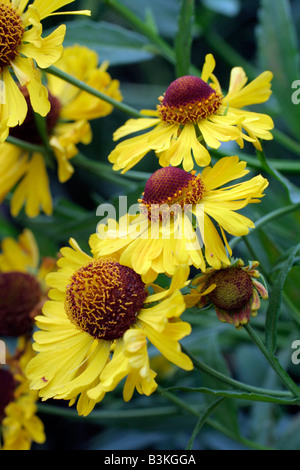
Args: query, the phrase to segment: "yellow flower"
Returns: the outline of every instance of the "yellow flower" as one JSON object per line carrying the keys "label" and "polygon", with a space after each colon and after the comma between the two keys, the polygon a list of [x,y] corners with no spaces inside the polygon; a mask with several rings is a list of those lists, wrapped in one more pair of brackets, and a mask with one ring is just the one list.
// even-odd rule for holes
{"label": "yellow flower", "polygon": [[[56,160],[59,183],[64,183],[72,176],[74,169],[70,161],[78,152],[76,145],[80,143],[89,144],[92,138],[91,128],[88,120],[103,117],[112,112],[112,106],[105,102],[52,75],[47,74],[47,87],[51,109],[46,118],[49,145],[52,150]],[[26,214],[30,217],[36,217],[42,209],[46,215],[50,215],[53,209],[45,158],[42,153],[28,151],[10,143],[4,142],[0,148],[0,202],[4,199],[8,192],[17,185],[13,193],[11,204],[12,215],[16,216],[24,205]],[[65,49],[62,58],[57,62],[56,66],[88,84],[96,89],[117,100],[122,100],[118,80],[112,80],[106,69],[108,64],[104,63],[99,68],[97,54],[85,47],[76,46]],[[26,87],[21,89],[28,103],[28,111],[27,116],[23,124],[10,130],[10,135],[32,144],[42,144],[41,138],[36,127],[34,113],[29,101],[28,89]]]}
{"label": "yellow flower", "polygon": [[231,250],[227,242],[225,231],[234,236],[246,235],[255,224],[248,218],[236,212],[251,203],[259,202],[269,182],[259,174],[247,181],[240,182],[227,186],[225,185],[248,174],[245,163],[235,156],[221,158],[213,167],[206,167],[199,175],[194,170],[190,173],[176,167],[159,168],[147,181],[140,205],[141,214],[131,215],[126,214],[120,218],[118,225],[113,219],[98,224],[97,232],[90,237],[92,252],[98,256],[118,256],[119,262],[132,268],[142,276],[145,282],[153,282],[159,273],[174,274],[176,267],[181,264],[192,265],[205,272],[207,265],[219,270],[223,262],[227,266],[230,262],[226,249],[231,256]]}
{"label": "yellow flower", "polygon": [[266,287],[260,282],[257,279],[261,276],[258,270],[259,262],[255,261],[250,262],[249,266],[244,266],[244,262],[240,259],[228,266],[224,266],[218,270],[211,268],[205,273],[198,274],[191,283],[192,291],[185,297],[187,306],[190,307],[196,304],[200,309],[209,304],[213,305],[220,321],[232,324],[239,329],[250,321],[251,316],[255,317],[260,307],[260,296],[264,299],[268,299],[268,293]]}
{"label": "yellow flower", "polygon": [[30,230],[25,229],[17,241],[10,237],[5,238],[2,242],[0,256],[0,336],[6,336],[17,337],[26,334],[30,334],[34,325],[34,316],[39,313],[46,298],[47,290],[44,280],[45,276],[55,268],[55,260],[47,257],[40,261],[39,251],[35,238]]}
{"label": "yellow flower", "polygon": [[36,270],[38,268],[39,260],[39,249],[33,233],[28,229],[24,229],[22,233],[18,236],[18,241],[11,237],[4,238],[1,243],[0,262],[0,272],[18,271],[23,272],[28,272]]}
{"label": "yellow flower", "polygon": [[[50,103],[48,99],[47,89],[41,84],[41,77],[35,65],[43,69],[55,63],[60,57],[63,50],[62,43],[64,39],[66,29],[65,25],[61,25],[45,38],[42,37],[42,20],[57,13],[53,13],[58,9],[72,2],[72,0],[35,0],[27,7],[29,0],[0,0],[0,40],[1,44],[0,61],[0,78],[1,82],[0,97],[0,110],[1,125],[0,129],[3,133],[2,140],[7,137],[7,127],[13,127],[23,122],[26,116],[28,104],[20,91],[17,82],[22,86],[27,86],[32,108],[42,116],[46,116],[50,109]],[[83,14],[91,14],[87,11],[68,12],[68,13]],[[15,75],[17,81],[13,80]]]}
{"label": "yellow flower", "polygon": [[190,270],[185,267],[178,270],[171,283],[169,289],[156,291],[155,286],[146,286],[135,271],[118,263],[114,258],[93,258],[81,250],[75,241],[71,238],[70,246],[61,249],[61,258],[57,261],[58,271],[47,276],[47,283],[53,288],[49,292],[49,299],[43,307],[43,315],[36,316],[36,323],[39,330],[34,335],[34,343],[33,347],[37,354],[29,363],[26,372],[31,384],[31,389],[38,390],[43,401],[52,398],[70,400],[73,404],[79,395],[77,409],[79,414],[87,415],[106,393],[115,389],[121,380],[126,377],[123,393],[124,400],[130,400],[135,388],[142,394],[149,395],[155,391],[157,385],[154,379],[156,373],[150,369],[147,348],[148,339],[169,361],[186,370],[192,369],[192,362],[181,350],[179,340],[191,332],[191,326],[179,319],[185,308],[184,300],[180,290],[186,283]]}
{"label": "yellow flower", "polygon": [[207,166],[211,159],[207,146],[215,149],[219,147],[221,142],[236,141],[242,147],[245,140],[252,142],[256,148],[261,149],[259,139],[272,139],[272,134],[268,131],[273,128],[273,121],[269,116],[244,110],[245,106],[266,101],[271,94],[270,87],[272,73],[267,71],[258,76],[255,80],[246,85],[247,79],[245,72],[240,66],[232,69],[228,93],[224,97],[219,83],[213,73],[215,66],[215,61],[212,55],[207,54],[201,77],[189,76],[180,77],[170,84],[163,96],[159,98],[160,102],[156,111],[142,110],[143,117],[136,119],[130,119],[114,133],[114,141],[137,132],[141,134],[125,140],[117,145],[108,157],[115,171],[120,170],[124,173],[138,163],[150,150],[154,150],[159,160],[159,164],[164,167],[169,165],[178,166],[182,163],[184,170],[189,171],[193,169],[195,161],[198,166]]}
{"label": "yellow flower", "polygon": [[1,393],[0,401],[2,409],[0,409],[0,422],[2,430],[2,435],[3,443],[2,450],[30,450],[33,441],[39,444],[45,443],[46,438],[43,423],[36,414],[37,410],[36,403],[38,397],[37,393],[29,389],[29,382],[25,375],[25,369],[28,362],[34,355],[30,341],[28,341],[21,337],[14,355],[8,359],[6,368],[0,369],[1,389]]}

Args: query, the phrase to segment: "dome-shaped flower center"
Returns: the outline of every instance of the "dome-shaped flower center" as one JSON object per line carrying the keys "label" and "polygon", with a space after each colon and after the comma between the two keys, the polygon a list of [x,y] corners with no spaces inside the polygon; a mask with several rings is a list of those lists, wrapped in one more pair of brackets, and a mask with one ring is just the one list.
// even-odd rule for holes
{"label": "dome-shaped flower center", "polygon": [[34,310],[41,298],[41,291],[38,281],[31,274],[15,271],[17,272],[8,272],[0,273],[0,335],[6,336],[5,335],[17,337],[31,331],[33,324],[33,316]]}
{"label": "dome-shaped flower center", "polygon": [[157,107],[162,120],[171,123],[175,123],[184,124],[190,122],[196,122],[201,118],[205,118],[215,113],[222,103],[222,96],[204,81],[198,77],[192,76],[182,76],[171,83],[162,97],[159,98],[161,104]]}
{"label": "dome-shaped flower center", "polygon": [[15,10],[11,5],[4,4],[0,1],[0,41],[1,45],[0,50],[0,73],[5,66],[9,65],[11,61],[13,61],[18,54],[18,47],[21,43],[22,37],[24,32],[24,28],[20,17]]}
{"label": "dome-shaped flower center", "polygon": [[[39,132],[36,125],[35,114],[30,102],[30,99],[28,91],[26,87],[21,87],[20,89],[22,93],[26,100],[28,109],[26,117],[23,123],[14,127],[10,129],[10,135],[19,139],[35,144],[42,144],[42,140]],[[53,95],[48,91],[48,97],[51,107],[49,112],[46,117],[46,122],[47,132],[49,136],[51,132],[55,126],[59,118],[61,108],[61,104],[58,98]]]}
{"label": "dome-shaped flower center", "polygon": [[253,294],[253,284],[251,278],[248,273],[241,268],[226,268],[218,271],[210,277],[207,287],[212,284],[216,284],[216,288],[208,295],[213,304],[221,309],[229,311],[239,309],[245,306],[252,296]]}
{"label": "dome-shaped flower center", "polygon": [[[186,205],[196,204],[201,200],[205,192],[205,188],[200,176],[195,174],[195,170],[190,173],[176,167],[164,167],[155,171],[148,180],[145,186],[145,190],[143,194],[143,198],[139,200],[143,213],[147,212],[150,219],[153,215],[158,213],[167,215],[172,214],[178,210],[184,209]],[[168,207],[172,209],[169,212]]]}
{"label": "dome-shaped flower center", "polygon": [[72,276],[66,292],[65,308],[70,321],[83,331],[86,332],[95,338],[111,341],[120,338],[135,321],[138,313],[142,307],[147,295],[144,284],[138,274],[130,268],[122,265],[111,259],[99,259],[91,262],[77,270]]}
{"label": "dome-shaped flower center", "polygon": [[8,404],[12,401],[13,401],[14,395],[14,391],[16,386],[16,382],[13,376],[8,370],[4,369],[0,369],[0,425],[5,415],[5,409]]}

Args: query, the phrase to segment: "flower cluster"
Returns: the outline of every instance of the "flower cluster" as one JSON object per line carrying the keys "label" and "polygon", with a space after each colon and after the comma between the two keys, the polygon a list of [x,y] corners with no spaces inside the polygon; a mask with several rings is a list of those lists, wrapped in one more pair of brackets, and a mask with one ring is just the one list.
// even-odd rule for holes
{"label": "flower cluster", "polygon": [[[180,341],[193,332],[183,315],[187,308],[213,306],[219,319],[241,329],[260,309],[260,298],[266,299],[268,295],[264,282],[259,282],[258,262],[254,260],[245,267],[243,260],[234,260],[228,237],[246,236],[255,223],[240,211],[250,204],[259,204],[269,183],[260,173],[244,179],[249,173],[246,163],[237,156],[226,156],[213,162],[211,149],[216,149],[224,142],[235,141],[242,149],[246,140],[261,150],[261,139],[272,139],[273,122],[269,116],[245,109],[249,105],[264,103],[271,95],[271,72],[265,72],[249,83],[242,67],[233,67],[227,94],[214,74],[215,61],[212,55],[207,54],[201,76],[182,76],[173,81],[159,98],[156,110],[142,110],[140,118],[130,119],[114,133],[113,140],[124,139],[107,155],[113,171],[127,172],[152,150],[160,167],[150,176],[138,201],[139,213],[127,213],[117,220],[106,220],[89,237],[90,254],[83,251],[74,238],[61,250],[57,260],[46,258],[40,261],[37,244],[31,231],[25,229],[17,241],[11,238],[3,239],[0,257],[0,335],[22,337],[23,348],[17,362],[12,356],[8,369],[1,371],[9,393],[0,398],[4,448],[29,448],[31,442],[44,443],[43,425],[35,415],[35,400],[62,399],[77,404],[78,414],[86,416],[110,392],[122,382],[124,401],[130,400],[135,391],[148,396],[157,389],[157,371],[152,369],[148,348],[151,343],[171,364],[187,371],[193,370],[193,362],[181,348]],[[92,137],[90,120],[109,115],[114,110],[110,100],[122,101],[118,81],[111,78],[107,71],[108,63],[98,64],[97,53],[79,45],[63,49],[64,25],[42,38],[42,20],[71,1],[35,1],[26,8],[28,1],[0,1],[0,33],[3,46],[0,55],[1,90],[0,109],[1,150],[0,155],[0,201],[11,193],[11,216],[17,216],[24,206],[27,217],[35,217],[42,211],[47,215],[52,214],[53,206],[47,169],[48,162],[55,163],[59,182],[65,183],[73,174],[72,158],[78,154],[78,144],[90,144]],[[109,98],[102,100],[46,70],[41,81],[41,71],[54,63],[58,71],[74,77]],[[163,288],[159,281],[161,274],[167,280]],[[33,333],[33,343],[29,353],[29,345]]]}

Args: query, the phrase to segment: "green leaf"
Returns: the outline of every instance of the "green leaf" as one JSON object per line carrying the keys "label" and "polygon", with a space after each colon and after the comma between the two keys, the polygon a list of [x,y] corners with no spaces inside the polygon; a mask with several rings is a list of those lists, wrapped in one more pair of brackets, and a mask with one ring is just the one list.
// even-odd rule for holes
{"label": "green leaf", "polygon": [[149,41],[137,32],[128,30],[120,26],[105,21],[96,22],[89,19],[82,19],[66,22],[67,29],[64,44],[65,47],[77,44],[87,47],[98,52],[100,62],[107,60],[111,65],[130,64],[152,59],[154,54],[149,48]]}
{"label": "green leaf", "polygon": [[[215,333],[213,333],[208,337],[202,338],[201,345],[198,346],[199,350],[198,356],[210,367],[214,368],[223,374],[229,376],[229,371],[227,365],[220,351],[220,347]],[[215,420],[238,435],[239,433],[239,426],[237,416],[237,410],[235,402],[232,400],[227,400],[226,403],[221,405],[215,412]],[[202,378],[202,385],[212,389],[220,387],[220,382],[217,378],[203,373]],[[221,384],[224,389],[230,388],[225,384]],[[212,402],[208,399],[208,403]]]}
{"label": "green leaf", "polygon": [[259,13],[258,42],[258,50],[260,62],[264,70],[268,69],[275,75],[272,84],[273,91],[289,129],[298,140],[299,137],[300,107],[292,103],[292,95],[293,91],[292,86],[293,82],[300,77],[300,64],[296,30],[288,0],[262,0]]}
{"label": "green leaf", "polygon": [[272,288],[271,294],[270,294],[268,307],[266,313],[266,345],[269,351],[275,353],[276,346],[277,332],[277,324],[281,306],[282,294],[284,283],[289,272],[293,266],[294,260],[297,253],[300,247],[300,243],[293,248],[282,267],[276,278]]}
{"label": "green leaf", "polygon": [[[163,37],[168,37],[173,38],[176,33],[177,27],[177,23],[176,21],[180,7],[180,2],[176,0],[145,0],[141,1],[131,0],[122,0],[121,4],[129,9],[133,13],[137,15],[140,19],[144,21],[146,15],[149,15],[150,10],[154,19],[155,17],[155,24],[157,25],[157,29]],[[110,3],[108,0],[108,6]]]}
{"label": "green leaf", "polygon": [[277,397],[275,396],[261,394],[250,392],[245,392],[233,390],[227,390],[213,389],[206,387],[182,387],[171,387],[167,390],[173,390],[178,389],[185,392],[195,392],[207,394],[209,395],[241,400],[254,401],[270,403],[284,404],[295,405],[299,405],[299,398],[290,397],[290,398]]}
{"label": "green leaf", "polygon": [[296,186],[288,179],[284,176],[276,169],[272,167],[268,160],[266,158],[265,153],[261,151],[257,151],[257,154],[262,164],[263,169],[276,178],[285,188],[287,190],[290,201],[290,202],[295,203],[295,204],[300,202],[300,189]]}
{"label": "green leaf", "polygon": [[222,402],[225,398],[221,397],[222,398],[218,398],[209,405],[201,414],[198,420],[194,429],[191,437],[186,448],[187,450],[191,450],[193,447],[194,441],[198,434],[201,429],[210,415]]}
{"label": "green leaf", "polygon": [[145,13],[145,22],[150,29],[152,29],[152,30],[154,34],[158,34],[158,28],[156,22],[156,20],[151,9],[150,8],[146,8]]}

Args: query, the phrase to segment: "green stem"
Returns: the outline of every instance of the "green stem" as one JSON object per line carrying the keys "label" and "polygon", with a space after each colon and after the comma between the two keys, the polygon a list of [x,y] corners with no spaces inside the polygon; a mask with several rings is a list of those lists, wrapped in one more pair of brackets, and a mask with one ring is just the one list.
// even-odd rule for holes
{"label": "green stem", "polygon": [[269,395],[253,393],[237,390],[219,389],[217,390],[204,387],[193,387],[173,386],[168,388],[168,391],[182,391],[188,393],[194,393],[194,392],[202,394],[210,395],[215,397],[218,396],[220,397],[253,402],[274,403],[284,405],[295,405],[299,406],[300,400],[296,398],[290,393],[288,398]]}
{"label": "green stem", "polygon": [[[119,420],[146,418],[168,416],[176,415],[178,412],[178,407],[174,406],[157,406],[159,407],[143,408],[108,410],[110,409],[102,410],[94,409],[89,415],[84,418],[85,421],[99,422],[111,420],[121,421]],[[68,408],[60,406],[50,405],[43,403],[38,403],[38,412],[42,414],[57,416],[82,421],[82,416],[79,416],[75,408]]]}
{"label": "green stem", "polygon": [[236,380],[226,376],[220,372],[203,363],[192,355],[182,344],[181,346],[183,351],[189,356],[193,363],[195,368],[217,379],[226,384],[234,387],[238,389],[247,391],[248,392],[256,393],[262,395],[269,395],[279,397],[291,397],[290,393],[285,391],[271,390],[257,387],[245,384]]}
{"label": "green stem", "polygon": [[112,105],[117,109],[134,117],[137,118],[142,116],[140,112],[134,108],[124,103],[118,101],[105,94],[94,88],[88,85],[84,82],[63,71],[58,68],[54,66],[47,67],[44,71],[55,76],[93,95],[100,99],[105,101]]}
{"label": "green stem", "polygon": [[123,18],[129,22],[136,31],[142,34],[149,39],[150,42],[155,45],[160,52],[163,57],[170,62],[175,65],[176,63],[176,59],[175,54],[173,50],[160,36],[156,34],[155,30],[149,26],[143,21],[136,16],[131,10],[116,0],[105,0],[105,3],[119,13]]}
{"label": "green stem", "polygon": [[[231,439],[239,442],[251,448],[260,449],[266,449],[259,445],[232,432],[226,427],[219,423],[206,417],[206,423],[221,433],[222,433]],[[202,413],[193,408],[180,399],[178,397],[158,386],[156,391],[173,403],[180,409],[184,410],[196,417],[201,418]]]}
{"label": "green stem", "polygon": [[5,142],[15,145],[28,151],[29,152],[36,153],[34,152],[43,154],[47,153],[47,149],[45,147],[27,142],[17,138],[10,136],[8,136]]}
{"label": "green stem", "polygon": [[[157,49],[158,53],[167,60],[167,61],[176,66],[176,55],[172,47],[162,38],[157,34],[154,28],[148,25],[137,16],[129,9],[125,6],[121,4],[118,0],[105,0],[107,5],[112,8],[120,14],[124,19],[130,23],[134,30],[144,35]],[[197,68],[191,64],[190,67],[191,72],[195,75],[200,76],[201,72]]]}
{"label": "green stem", "polygon": [[83,156],[83,155],[79,153],[72,159],[72,163],[76,166],[85,170],[89,172],[95,176],[98,176],[118,185],[128,190],[132,190],[136,188],[136,183],[124,178],[118,174],[113,171],[111,166],[107,164],[101,162],[97,162],[89,159]]}
{"label": "green stem", "polygon": [[205,409],[200,415],[192,434],[190,439],[186,448],[187,450],[191,450],[193,446],[194,441],[199,432],[207,420],[209,416],[225,399],[226,398],[222,397],[216,400]]}
{"label": "green stem", "polygon": [[174,44],[175,48],[176,62],[176,76],[178,77],[188,75],[190,67],[191,61],[192,32],[192,28],[194,20],[194,16],[195,6],[194,0],[182,0],[180,13],[179,15],[178,28]]}
{"label": "green stem", "polygon": [[131,170],[129,170],[121,176],[126,177],[128,177],[133,180],[140,181],[145,181],[149,179],[152,175],[152,173],[139,171]]}
{"label": "green stem", "polygon": [[246,330],[250,337],[257,346],[261,351],[273,369],[286,387],[295,397],[300,398],[300,388],[291,378],[283,368],[276,357],[268,351],[264,344],[249,324],[243,326]]}

